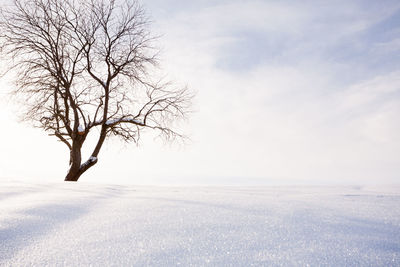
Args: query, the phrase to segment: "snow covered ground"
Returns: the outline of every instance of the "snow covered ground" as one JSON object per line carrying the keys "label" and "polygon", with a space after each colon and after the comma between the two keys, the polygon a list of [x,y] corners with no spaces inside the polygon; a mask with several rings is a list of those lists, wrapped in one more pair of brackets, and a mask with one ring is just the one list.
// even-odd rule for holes
{"label": "snow covered ground", "polygon": [[36,184],[30,183],[0,182],[0,266],[7,266],[177,266],[389,266],[400,266],[400,188],[350,187],[144,187],[72,183]]}

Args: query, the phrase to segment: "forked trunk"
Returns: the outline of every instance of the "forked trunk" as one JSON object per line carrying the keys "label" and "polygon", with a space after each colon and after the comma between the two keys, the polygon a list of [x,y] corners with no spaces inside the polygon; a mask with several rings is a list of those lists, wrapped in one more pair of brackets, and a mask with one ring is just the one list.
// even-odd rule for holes
{"label": "forked trunk", "polygon": [[[92,155],[86,162],[82,163],[81,148],[82,147],[81,143],[77,143],[72,146],[72,150],[70,152],[70,168],[66,177],[65,181],[77,182],[80,177],[83,173],[84,173],[90,168],[96,164],[98,160],[97,157],[99,150],[96,149]],[[102,143],[99,146],[100,149]]]}
{"label": "forked trunk", "polygon": [[80,176],[84,173],[79,170],[77,171],[73,171],[75,170],[70,169],[64,181],[75,182],[77,182],[80,177]]}
{"label": "forked trunk", "polygon": [[70,152],[70,168],[67,175],[65,179],[65,181],[72,181],[76,182],[82,174],[81,165],[82,160],[81,153],[81,145],[77,143],[74,143]]}

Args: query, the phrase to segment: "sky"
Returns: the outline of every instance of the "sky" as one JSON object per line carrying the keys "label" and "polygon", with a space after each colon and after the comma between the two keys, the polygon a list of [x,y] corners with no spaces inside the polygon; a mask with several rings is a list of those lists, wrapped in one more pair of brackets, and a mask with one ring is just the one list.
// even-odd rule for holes
{"label": "sky", "polygon": [[[100,154],[98,164],[81,177],[81,181],[92,182],[144,184],[223,185],[319,184],[400,184],[400,2],[387,0],[378,1],[352,0],[310,1],[196,0],[190,1],[164,0],[150,0],[142,2],[152,22],[151,31],[160,37],[157,43],[161,49],[161,71],[178,84],[186,85],[197,93],[193,106],[194,112],[181,128],[191,137],[187,143],[164,144],[150,133],[139,145],[122,143],[117,140],[108,140]],[[9,100],[7,92],[13,85],[3,78],[0,82],[0,179],[13,178],[37,180],[63,181],[68,169],[68,152],[64,145],[40,130],[19,122],[16,116],[19,107]]]}

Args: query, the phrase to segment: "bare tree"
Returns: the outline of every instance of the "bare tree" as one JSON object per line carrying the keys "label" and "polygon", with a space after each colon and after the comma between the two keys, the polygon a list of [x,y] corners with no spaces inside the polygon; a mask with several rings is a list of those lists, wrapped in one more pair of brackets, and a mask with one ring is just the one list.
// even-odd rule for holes
{"label": "bare tree", "polygon": [[[138,142],[142,130],[151,129],[158,131],[164,138],[171,139],[183,136],[173,129],[174,123],[188,113],[192,96],[186,88],[175,88],[171,84],[155,80],[150,74],[158,62],[156,58],[158,50],[153,47],[153,39],[148,30],[149,21],[142,8],[136,0],[90,0],[14,0],[14,7],[3,10],[0,23],[0,48],[7,61],[7,69],[17,72],[15,94],[23,97],[27,107],[24,118],[33,122],[34,126],[42,128],[67,146],[70,153],[70,168],[64,181],[77,181],[82,174],[98,162],[99,153],[106,138],[112,135],[119,137],[126,141]],[[88,135],[95,128],[99,129],[98,140],[86,162],[82,160],[82,147]]]}

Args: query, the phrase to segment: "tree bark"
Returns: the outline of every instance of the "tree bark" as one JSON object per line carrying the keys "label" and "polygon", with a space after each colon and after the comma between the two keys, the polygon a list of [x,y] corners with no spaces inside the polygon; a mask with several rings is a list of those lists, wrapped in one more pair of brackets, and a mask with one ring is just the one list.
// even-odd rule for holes
{"label": "tree bark", "polygon": [[79,171],[74,171],[70,169],[64,181],[73,182],[77,182],[80,177],[80,176],[84,173]]}
{"label": "tree bark", "polygon": [[78,181],[79,178],[82,173],[81,172],[81,164],[82,160],[81,153],[81,145],[77,142],[73,142],[72,148],[70,152],[70,168],[67,175],[65,179],[65,181]]}
{"label": "tree bark", "polygon": [[100,140],[90,158],[86,162],[82,163],[82,158],[81,151],[82,145],[86,137],[82,136],[77,138],[73,143],[72,148],[70,152],[70,168],[66,177],[64,181],[68,181],[75,182],[80,178],[79,177],[98,162],[97,156],[104,141],[104,137],[100,136]]}
{"label": "tree bark", "polygon": [[91,157],[90,159],[81,165],[77,168],[73,166],[71,166],[69,171],[64,181],[75,182],[77,182],[81,175],[86,172],[86,171],[97,163],[97,158],[95,158]]}

